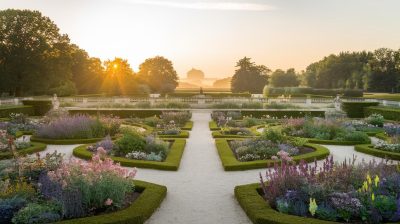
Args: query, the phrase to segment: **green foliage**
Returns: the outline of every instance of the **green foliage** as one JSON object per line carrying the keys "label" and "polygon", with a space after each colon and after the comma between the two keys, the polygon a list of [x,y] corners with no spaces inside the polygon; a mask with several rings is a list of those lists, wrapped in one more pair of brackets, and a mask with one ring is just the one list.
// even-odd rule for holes
{"label": "green foliage", "polygon": [[121,156],[125,156],[128,152],[129,153],[133,151],[144,151],[146,143],[143,137],[136,133],[132,132],[128,133],[124,133],[122,137],[115,141],[115,143],[117,147],[116,154]]}
{"label": "green foliage", "polygon": [[266,128],[262,134],[261,137],[262,139],[269,140],[274,143],[282,143],[286,140],[287,140],[286,136],[284,136],[280,130]]}
{"label": "green foliage", "polygon": [[12,197],[14,198],[0,199],[0,223],[11,223],[12,218],[16,212],[26,205],[27,201],[24,199],[20,197]]}
{"label": "green foliage", "polygon": [[382,216],[384,219],[389,220],[393,217],[394,214],[397,210],[397,205],[396,198],[392,196],[380,195],[378,195],[373,202],[373,205],[378,211]]}
{"label": "green foliage", "polygon": [[0,118],[7,118],[11,116],[9,115],[13,113],[17,114],[21,113],[29,116],[33,116],[35,113],[35,111],[33,107],[31,106],[8,106],[6,107],[0,107]]}
{"label": "green foliage", "polygon": [[355,148],[356,151],[382,158],[396,160],[400,160],[400,153],[388,151],[377,149],[374,148],[373,145],[365,144],[361,144],[363,145],[356,145]]}
{"label": "green foliage", "polygon": [[52,109],[52,102],[49,100],[22,100],[23,104],[27,106],[32,106],[34,109],[34,115],[37,116],[43,116],[49,111]]}
{"label": "green foliage", "polygon": [[376,106],[380,103],[376,102],[342,102],[342,110],[346,112],[347,116],[351,118],[364,118],[365,116],[364,109],[368,107],[375,106]]}
{"label": "green foliage", "polygon": [[257,65],[252,62],[250,58],[245,57],[239,60],[236,65],[237,69],[234,74],[231,81],[231,89],[233,93],[245,92],[256,93],[262,93],[262,89],[267,83],[268,79],[267,74],[270,70],[266,67],[262,65]]}
{"label": "green foliage", "polygon": [[308,87],[274,87],[266,86],[263,93],[265,97],[275,97],[283,95],[287,96],[290,95],[293,97],[304,97],[308,95],[313,95],[321,97],[322,96],[329,97],[334,97],[337,95],[342,95],[345,97],[362,97],[363,95],[363,90],[361,89],[319,89]]}
{"label": "green foliage", "polygon": [[292,118],[303,117],[307,117],[305,116],[312,117],[324,117],[325,115],[325,111],[321,110],[287,110],[283,111],[275,110],[268,110],[258,111],[254,110],[256,111],[241,111],[242,115],[245,116],[249,116],[257,118],[262,118],[267,116],[272,117],[281,118],[288,117],[286,118],[294,117]]}
{"label": "green foliage", "polygon": [[[18,150],[18,154],[21,155],[27,155],[42,151],[43,151],[46,149],[47,145],[41,143],[35,142],[30,142],[31,146],[30,147]],[[9,159],[13,157],[12,153],[9,151],[5,151],[7,152],[0,152],[0,160],[7,159]]]}
{"label": "green foliage", "polygon": [[366,122],[369,124],[379,127],[383,127],[385,120],[385,119],[382,115],[378,114],[373,114],[369,115],[366,119]]}
{"label": "green foliage", "polygon": [[400,121],[400,109],[395,108],[379,107],[368,107],[366,108],[365,109],[365,114],[368,115],[374,114],[378,114],[382,115],[385,119],[390,120]]}
{"label": "green foliage", "polygon": [[270,78],[270,84],[274,87],[287,87],[298,86],[300,83],[298,76],[293,68],[290,69],[289,68],[286,72],[284,71],[279,69],[273,72]]}
{"label": "green foliage", "polygon": [[34,203],[30,203],[25,207],[18,211],[14,217],[13,216],[12,222],[16,224],[37,223],[49,223],[56,222],[60,220],[61,220],[62,208],[60,204],[54,203],[48,203],[42,204]]}
{"label": "green foliage", "polygon": [[146,83],[150,88],[152,92],[163,93],[168,93],[173,92],[178,85],[178,76],[175,70],[171,61],[165,58],[160,56],[155,56],[157,57],[146,59],[139,67],[139,71],[137,75],[143,79],[144,79]]}

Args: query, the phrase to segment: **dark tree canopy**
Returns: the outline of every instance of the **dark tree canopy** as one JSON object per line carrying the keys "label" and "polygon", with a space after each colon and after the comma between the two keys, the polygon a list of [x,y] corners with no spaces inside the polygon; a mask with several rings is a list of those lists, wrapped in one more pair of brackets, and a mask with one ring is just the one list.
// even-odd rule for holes
{"label": "dark tree canopy", "polygon": [[244,57],[238,61],[236,66],[238,68],[232,78],[231,83],[231,88],[232,92],[244,92],[257,93],[261,93],[268,80],[267,77],[267,73],[271,71],[265,66],[261,65],[257,65],[253,62],[251,62],[251,58]]}
{"label": "dark tree canopy", "polygon": [[165,58],[160,56],[155,56],[157,57],[147,59],[139,66],[139,70],[138,74],[139,78],[145,81],[150,88],[152,92],[161,93],[168,93],[173,92],[178,85],[178,76],[175,70],[171,61]]}
{"label": "dark tree canopy", "polygon": [[296,75],[295,69],[291,68],[292,69],[288,69],[286,72],[280,69],[278,69],[272,73],[272,74],[270,78],[270,85],[272,85],[274,87],[294,87],[299,86],[300,82],[300,81],[297,74]]}
{"label": "dark tree canopy", "polygon": [[60,34],[57,26],[48,17],[44,17],[39,11],[19,10],[8,9],[0,12],[0,79],[0,89],[16,95],[29,94],[37,94],[44,93],[49,89],[62,85],[71,77],[71,70],[72,58],[70,53],[69,38],[65,35]]}

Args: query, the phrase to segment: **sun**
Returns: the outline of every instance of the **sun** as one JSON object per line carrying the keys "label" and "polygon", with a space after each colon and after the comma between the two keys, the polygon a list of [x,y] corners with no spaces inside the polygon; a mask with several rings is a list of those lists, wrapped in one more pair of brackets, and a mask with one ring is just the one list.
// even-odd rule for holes
{"label": "sun", "polygon": [[113,68],[116,69],[118,68],[118,64],[114,63]]}

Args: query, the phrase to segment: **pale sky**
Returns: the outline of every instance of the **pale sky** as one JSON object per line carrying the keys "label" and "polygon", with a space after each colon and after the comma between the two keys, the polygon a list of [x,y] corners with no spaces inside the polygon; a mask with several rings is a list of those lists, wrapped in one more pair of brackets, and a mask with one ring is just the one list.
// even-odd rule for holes
{"label": "pale sky", "polygon": [[250,57],[258,64],[263,64],[272,69],[293,67],[299,70],[329,54],[344,51],[373,50],[382,47],[400,49],[400,0],[239,0],[32,0],[0,0],[0,9],[14,8],[39,10],[45,15],[50,17],[59,27],[62,33],[67,33],[71,41],[87,51],[91,56],[98,57],[103,60],[118,57],[128,59],[135,72],[139,64],[149,57],[160,55],[172,60],[178,73],[182,77],[193,67],[203,70],[208,77],[222,77],[231,76],[235,69],[235,63],[244,56]]}

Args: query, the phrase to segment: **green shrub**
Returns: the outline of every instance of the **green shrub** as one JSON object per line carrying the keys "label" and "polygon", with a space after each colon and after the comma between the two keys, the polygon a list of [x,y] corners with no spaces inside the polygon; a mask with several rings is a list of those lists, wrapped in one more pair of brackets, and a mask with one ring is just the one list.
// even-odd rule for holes
{"label": "green shrub", "polygon": [[0,118],[9,118],[12,113],[18,114],[21,113],[26,115],[31,116],[35,115],[35,111],[33,106],[7,106],[3,107],[0,107]]}
{"label": "green shrub", "polygon": [[396,108],[380,107],[369,107],[365,108],[365,113],[366,115],[379,114],[383,116],[386,120],[391,120],[400,121],[400,109]]}
{"label": "green shrub", "polygon": [[385,120],[385,119],[382,115],[378,114],[373,114],[369,115],[366,119],[367,123],[378,127],[383,127]]}
{"label": "green shrub", "polygon": [[56,203],[50,203],[42,204],[34,203],[30,203],[25,207],[18,211],[13,218],[12,221],[14,224],[41,223],[52,223],[61,220],[62,208],[60,204]]}
{"label": "green shrub", "polygon": [[325,115],[325,111],[321,110],[265,110],[259,111],[253,110],[255,111],[241,111],[242,116],[249,116],[257,118],[262,118],[267,116],[272,117],[281,118],[288,117],[286,118],[294,117],[292,118],[305,117],[324,117]]}
{"label": "green shrub", "polygon": [[375,106],[376,106],[380,103],[376,102],[343,102],[342,105],[342,110],[346,112],[347,116],[351,118],[364,118],[366,114],[364,113],[364,109],[368,107]]}
{"label": "green shrub", "polygon": [[69,110],[70,115],[71,114],[86,114],[95,116],[99,114],[104,115],[112,115],[116,116],[120,118],[129,118],[133,117],[144,118],[161,115],[161,114],[163,110],[149,109],[138,110],[128,109],[109,110],[107,109],[73,109]]}
{"label": "green shrub", "polygon": [[146,143],[142,136],[136,133],[130,132],[132,133],[126,133],[119,139],[115,141],[115,143],[117,147],[116,154],[120,156],[124,156],[129,153],[133,151],[144,151]]}
{"label": "green shrub", "polygon": [[47,112],[51,110],[53,106],[52,107],[52,102],[49,100],[22,100],[23,104],[27,106],[33,106],[34,110],[34,115],[37,116],[44,116]]}

